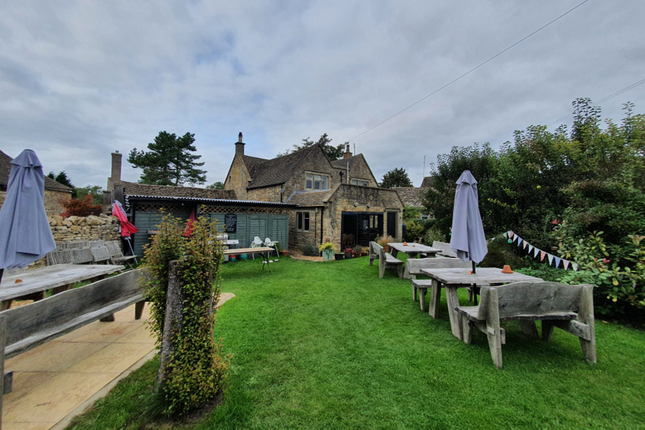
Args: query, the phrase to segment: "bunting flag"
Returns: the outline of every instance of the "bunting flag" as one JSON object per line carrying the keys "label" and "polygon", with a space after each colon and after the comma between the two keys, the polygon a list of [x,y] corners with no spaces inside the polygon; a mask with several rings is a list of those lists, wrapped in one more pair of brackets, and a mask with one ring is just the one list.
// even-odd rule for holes
{"label": "bunting flag", "polygon": [[508,232],[504,232],[506,233],[503,233],[503,237],[506,238],[508,238]]}
{"label": "bunting flag", "polygon": [[534,246],[529,244],[528,248],[530,249],[528,249],[529,255],[532,251],[533,253]]}
{"label": "bunting flag", "polygon": [[557,257],[555,257],[555,268],[558,268],[560,264],[561,260],[561,258]]}
{"label": "bunting flag", "polygon": [[568,267],[570,263],[568,260],[563,259],[563,266],[565,270],[568,270]]}
{"label": "bunting flag", "polygon": [[524,240],[523,249],[526,249],[528,244],[528,243],[529,242],[525,241]]}
{"label": "bunting flag", "polygon": [[514,235],[515,234],[511,231],[507,232],[509,233],[509,237],[512,239]]}
{"label": "bunting flag", "polygon": [[518,237],[518,241],[517,245],[520,246],[522,244],[523,240],[523,239]]}
{"label": "bunting flag", "polygon": [[532,245],[512,231],[510,230],[502,234],[503,236],[509,240],[509,243],[517,242],[517,246],[522,248],[527,251],[529,255],[533,255],[534,258],[538,258],[538,254],[540,257],[540,262],[544,262],[545,257],[548,257],[547,261],[551,267],[555,261],[555,268],[559,268],[561,261],[563,266],[564,270],[568,270],[570,265],[573,270],[577,271],[579,267],[577,264],[540,250],[540,249]]}
{"label": "bunting flag", "polygon": [[542,262],[544,259],[546,255],[546,252],[542,251],[540,251],[540,261]]}
{"label": "bunting flag", "polygon": [[554,256],[550,254],[547,254],[550,267],[552,265],[554,258]]}
{"label": "bunting flag", "polygon": [[573,266],[574,271],[578,271],[578,266],[579,268],[578,264],[574,263],[572,263],[572,268]]}
{"label": "bunting flag", "polygon": [[537,258],[538,255],[541,251],[537,248],[535,246],[534,251],[534,258]]}
{"label": "bunting flag", "polygon": [[513,242],[516,242],[519,238],[520,237],[516,234],[514,234],[513,238]]}

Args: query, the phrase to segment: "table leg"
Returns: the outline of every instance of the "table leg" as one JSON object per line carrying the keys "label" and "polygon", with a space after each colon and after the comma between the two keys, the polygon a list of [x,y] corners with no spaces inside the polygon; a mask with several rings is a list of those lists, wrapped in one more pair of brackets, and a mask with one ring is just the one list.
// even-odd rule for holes
{"label": "table leg", "polygon": [[398,254],[398,250],[395,250],[397,249],[391,247],[391,252],[390,252],[392,256],[396,258]]}
{"label": "table leg", "polygon": [[439,305],[440,301],[441,290],[441,286],[438,281],[432,280],[431,292],[430,293],[429,315],[433,318],[438,318]]}
{"label": "table leg", "polygon": [[461,319],[458,313],[455,308],[459,306],[459,303],[457,291],[457,287],[455,286],[445,285],[446,295],[452,333],[456,337],[462,341]]}
{"label": "table leg", "polygon": [[420,305],[421,311],[425,311],[424,307],[425,305],[425,294],[426,288],[419,288],[418,290]]}
{"label": "table leg", "polygon": [[68,284],[66,285],[65,285],[58,287],[52,289],[52,295],[58,294],[69,289],[70,289],[73,284]]}

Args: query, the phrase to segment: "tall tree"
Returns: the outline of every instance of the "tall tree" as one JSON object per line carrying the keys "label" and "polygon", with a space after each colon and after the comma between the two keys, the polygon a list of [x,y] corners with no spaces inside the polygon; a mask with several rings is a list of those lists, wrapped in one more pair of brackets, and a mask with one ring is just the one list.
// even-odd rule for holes
{"label": "tall tree", "polygon": [[388,172],[384,175],[380,184],[379,183],[379,187],[383,188],[402,187],[414,187],[405,169],[401,168],[396,168]]}
{"label": "tall tree", "polygon": [[220,182],[222,181],[217,181],[212,184],[206,186],[207,189],[224,190],[224,183]]}
{"label": "tall tree", "polygon": [[74,185],[72,184],[65,171],[61,171],[56,175],[52,170],[47,176],[52,179],[59,183],[67,186],[74,189]]}
{"label": "tall tree", "polygon": [[191,184],[202,184],[206,181],[205,170],[196,168],[205,164],[196,162],[202,156],[191,154],[197,149],[194,145],[194,134],[188,133],[180,137],[162,130],[152,143],[148,144],[148,152],[138,151],[135,147],[129,154],[128,160],[134,167],[143,168],[143,173],[140,178],[139,183],[147,184],[180,186],[187,182]]}
{"label": "tall tree", "polygon": [[331,162],[332,161],[339,159],[343,157],[345,145],[350,142],[345,142],[345,144],[340,144],[336,146],[331,145],[332,140],[325,132],[319,139],[318,141],[312,141],[309,137],[302,139],[302,145],[294,144],[291,150],[287,149],[284,153],[277,154],[278,157],[290,154],[310,147],[316,144],[320,144],[323,150]]}

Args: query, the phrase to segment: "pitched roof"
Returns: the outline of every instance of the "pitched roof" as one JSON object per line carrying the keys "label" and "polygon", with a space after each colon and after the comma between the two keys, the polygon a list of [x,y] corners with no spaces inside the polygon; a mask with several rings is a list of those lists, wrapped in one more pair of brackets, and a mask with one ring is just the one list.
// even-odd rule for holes
{"label": "pitched roof", "polygon": [[421,188],[429,188],[433,186],[434,182],[434,176],[427,176],[429,177],[424,177],[423,181],[421,185]]}
{"label": "pitched roof", "polygon": [[403,187],[393,187],[392,190],[394,190],[398,193],[399,197],[405,206],[418,207],[423,207],[422,198],[427,189],[423,188]]}
{"label": "pitched roof", "polygon": [[121,181],[115,184],[115,187],[123,188],[126,195],[146,196],[185,197],[208,199],[222,199],[235,200],[236,196],[234,190],[217,190],[193,187],[154,185],[143,184]]}
{"label": "pitched roof", "polygon": [[347,166],[347,162],[351,163],[350,164],[350,168],[351,170],[358,161],[359,161],[363,154],[359,154],[354,156],[346,158],[336,159],[338,160],[331,161],[331,163],[334,168],[345,169]]}
{"label": "pitched roof", "polygon": [[[0,185],[7,186],[9,179],[11,167],[12,166],[11,162],[13,158],[9,156],[2,151],[0,151]],[[52,179],[47,176],[45,176],[44,188],[49,191],[72,193],[72,188],[59,183]]]}
{"label": "pitched roof", "polygon": [[307,157],[315,151],[323,151],[318,144],[317,144],[308,148],[283,156],[268,160],[253,157],[245,156],[243,158],[252,180],[251,184],[249,185],[248,189],[262,188],[267,186],[283,184],[293,175],[295,171]]}
{"label": "pitched roof", "polygon": [[296,191],[287,201],[287,203],[294,204],[303,207],[321,206],[329,200],[336,191],[340,185],[340,184],[335,187],[331,189],[320,191]]}

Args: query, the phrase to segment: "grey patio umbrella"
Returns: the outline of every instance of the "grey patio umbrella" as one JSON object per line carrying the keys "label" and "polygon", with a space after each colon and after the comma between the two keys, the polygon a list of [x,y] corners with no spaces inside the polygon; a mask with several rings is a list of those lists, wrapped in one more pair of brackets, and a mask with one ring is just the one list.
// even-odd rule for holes
{"label": "grey patio umbrella", "polygon": [[8,183],[6,198],[0,210],[0,282],[4,269],[21,268],[41,258],[49,252],[57,248],[48,222],[44,204],[44,179],[42,165],[33,150],[24,150],[13,160]]}
{"label": "grey patio umbrella", "polygon": [[481,262],[487,253],[487,245],[478,204],[478,195],[477,182],[469,170],[465,170],[457,181],[457,187],[455,197],[453,214],[452,231],[450,246],[462,261],[472,261],[473,265],[473,273],[475,273],[475,263]]}

